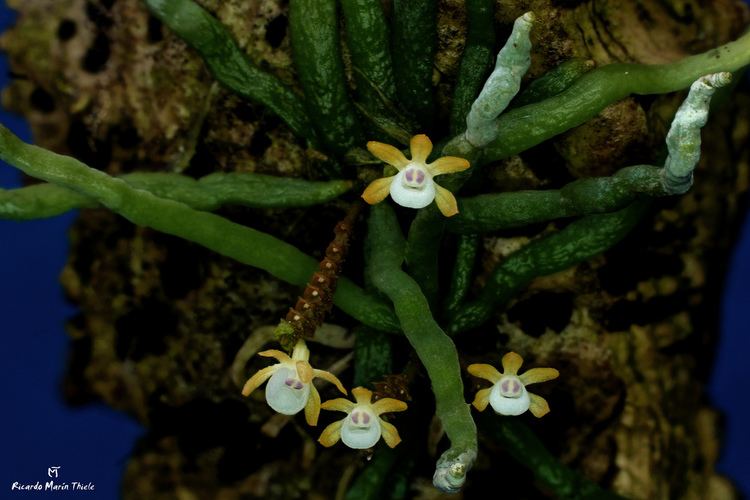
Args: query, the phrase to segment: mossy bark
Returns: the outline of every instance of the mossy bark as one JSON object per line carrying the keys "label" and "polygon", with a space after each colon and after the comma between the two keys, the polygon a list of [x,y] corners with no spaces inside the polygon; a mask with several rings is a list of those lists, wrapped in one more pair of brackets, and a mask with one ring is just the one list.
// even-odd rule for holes
{"label": "mossy bark", "polygon": [[[560,369],[560,381],[541,388],[553,412],[533,426],[553,452],[590,478],[632,499],[732,498],[732,486],[714,472],[718,446],[716,412],[706,404],[705,389],[718,329],[718,300],[727,258],[749,185],[750,97],[736,91],[729,106],[718,103],[703,137],[704,149],[694,188],[687,195],[658,201],[635,232],[607,254],[561,273],[538,279],[495,318],[495,324],[457,340],[463,363],[489,362],[486,353],[515,349],[531,363]],[[277,418],[260,400],[240,398],[241,377],[262,365],[256,361],[232,367],[237,352],[253,329],[276,321],[292,303],[297,290],[194,245],[140,228],[102,210],[85,210],[72,230],[71,255],[62,276],[64,287],[81,312],[67,327],[72,339],[66,393],[71,402],[101,400],[141,421],[150,431],[129,462],[122,489],[126,498],[208,498],[332,496],[366,461],[344,449],[323,450],[314,446],[317,433],[293,420]],[[29,118],[37,143],[113,173],[146,170],[176,171],[196,176],[215,171],[246,171],[314,177],[318,154],[304,148],[276,117],[216,86],[196,55],[157,22],[137,0],[8,0],[19,13],[18,24],[1,38],[17,78],[3,93],[4,104]],[[590,59],[599,65],[617,61],[662,63],[711,48],[738,36],[748,20],[748,10],[738,1],[497,1],[496,23],[504,38],[514,18],[531,9],[539,19],[533,35],[532,79],[571,57]],[[576,177],[608,174],[628,164],[661,162],[665,132],[682,95],[629,98],[606,109],[591,122],[488,169],[494,190],[557,187]],[[200,1],[228,26],[251,59],[294,86],[285,5],[281,0]],[[315,254],[324,249],[339,211],[335,203],[309,211],[222,210],[229,217],[280,236]],[[465,33],[463,0],[440,1],[439,44],[434,77],[441,116],[446,121]],[[479,461],[465,489],[469,497],[490,488],[512,498],[538,498],[530,479],[495,443],[483,439]],[[545,226],[491,235],[484,240],[482,264],[485,271],[526,240],[549,229]],[[432,472],[415,467],[411,485],[422,490]],[[328,350],[316,365],[335,364],[347,351]],[[434,452],[433,446],[413,444],[417,462]],[[413,398],[430,399],[416,381]],[[498,470],[507,475],[498,486]]]}

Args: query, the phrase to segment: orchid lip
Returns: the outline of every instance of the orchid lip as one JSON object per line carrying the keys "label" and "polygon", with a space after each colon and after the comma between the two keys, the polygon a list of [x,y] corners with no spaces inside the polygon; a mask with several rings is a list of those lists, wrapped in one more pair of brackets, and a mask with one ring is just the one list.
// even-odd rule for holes
{"label": "orchid lip", "polygon": [[401,182],[404,187],[412,189],[423,189],[429,179],[427,172],[420,166],[411,165],[404,170],[404,174],[401,179]]}
{"label": "orchid lip", "polygon": [[273,410],[286,415],[294,415],[303,409],[307,403],[310,393],[310,384],[304,384],[294,376],[296,370],[285,366],[278,369],[269,380],[266,386],[266,401]]}
{"label": "orchid lip", "polygon": [[[509,397],[504,395],[502,384],[505,377],[495,384],[494,384],[491,390],[489,398],[489,403],[496,413],[503,415],[514,416],[520,415],[529,409],[530,403],[530,397],[524,386],[519,381],[520,387],[520,392]],[[512,380],[514,377],[507,377]]]}
{"label": "orchid lip", "polygon": [[380,440],[381,434],[381,430],[380,425],[374,415],[368,410],[359,407],[354,409],[345,419],[341,432],[341,438],[344,443],[351,448],[356,449],[366,449],[372,447]]}
{"label": "orchid lip", "polygon": [[521,397],[523,392],[522,389],[523,385],[518,377],[512,376],[503,376],[499,382],[500,389],[500,393],[503,397],[512,398],[517,398]]}
{"label": "orchid lip", "polygon": [[412,176],[413,182],[408,182],[406,178],[407,168],[397,174],[390,187],[390,193],[393,200],[398,204],[405,207],[418,209],[423,208],[432,203],[435,198],[435,184],[431,177],[426,173],[421,185],[415,185],[416,178]]}

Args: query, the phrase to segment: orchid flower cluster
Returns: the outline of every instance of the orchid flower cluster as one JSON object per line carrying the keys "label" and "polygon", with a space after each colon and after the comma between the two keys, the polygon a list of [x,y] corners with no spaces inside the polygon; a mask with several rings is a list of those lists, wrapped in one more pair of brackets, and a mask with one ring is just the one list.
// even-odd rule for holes
{"label": "orchid flower cluster", "polygon": [[[319,392],[312,382],[316,378],[321,378],[335,385],[346,396],[347,391],[335,375],[327,371],[312,368],[309,362],[310,352],[304,340],[299,340],[295,346],[291,357],[282,351],[274,350],[261,351],[258,355],[277,359],[279,363],[261,369],[248,379],[242,390],[242,396],[248,396],[267,380],[265,394],[266,401],[273,410],[284,415],[295,415],[304,409],[306,422],[311,426],[316,426],[321,409],[345,412],[345,417],[328,425],[317,440],[325,447],[331,447],[340,440],[351,449],[369,449],[378,443],[382,437],[386,444],[392,448],[402,442],[396,426],[380,417],[383,413],[400,412],[407,410],[407,403],[393,398],[381,398],[373,402],[373,392],[363,387],[352,388],[353,401],[341,397],[321,403]],[[533,368],[520,375],[516,374],[524,361],[516,352],[509,352],[502,358],[503,374],[488,364],[471,364],[467,369],[470,374],[494,383],[492,387],[479,390],[472,405],[479,411],[484,411],[489,403],[499,415],[516,416],[528,410],[536,417],[542,417],[550,411],[549,406],[544,398],[526,391],[527,385],[557,378],[560,372],[553,368]]]}
{"label": "orchid flower cluster", "polygon": [[316,426],[321,408],[333,411],[342,411],[348,414],[345,418],[329,425],[320,436],[319,442],[328,448],[340,440],[349,447],[355,449],[367,449],[375,445],[382,436],[388,446],[395,447],[401,440],[397,429],[391,424],[382,419],[380,415],[387,412],[403,411],[407,409],[406,403],[392,398],[384,398],[372,403],[373,393],[366,388],[358,387],[352,390],[356,403],[342,398],[327,401],[321,404],[320,395],[312,382],[314,378],[321,378],[335,385],[337,389],[345,395],[347,391],[335,375],[327,371],[312,368],[309,362],[310,353],[304,340],[299,340],[295,346],[291,357],[282,351],[274,350],[261,351],[258,355],[278,359],[277,364],[259,370],[246,382],[242,390],[243,396],[248,396],[268,379],[265,394],[267,404],[276,412],[286,415],[295,415],[304,408],[306,421],[311,426]]}

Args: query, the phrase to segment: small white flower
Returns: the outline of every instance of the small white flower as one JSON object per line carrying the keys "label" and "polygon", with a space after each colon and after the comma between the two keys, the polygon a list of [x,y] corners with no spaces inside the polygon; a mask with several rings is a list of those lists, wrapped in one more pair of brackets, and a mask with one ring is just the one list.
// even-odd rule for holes
{"label": "small white flower", "polygon": [[242,391],[243,396],[248,396],[264,382],[268,380],[265,392],[266,400],[270,407],[279,413],[287,415],[294,415],[304,408],[307,423],[312,426],[316,426],[320,411],[320,395],[312,382],[314,378],[322,378],[334,384],[344,394],[348,394],[337,377],[328,371],[313,369],[309,362],[309,351],[304,341],[300,339],[295,346],[291,357],[282,351],[274,350],[261,351],[258,355],[277,359],[279,363],[262,369],[253,375],[245,384]]}
{"label": "small white flower", "polygon": [[512,416],[520,415],[529,409],[535,417],[542,417],[550,411],[547,401],[540,396],[527,392],[526,386],[535,383],[543,382],[557,378],[559,374],[558,370],[551,368],[533,368],[520,375],[516,374],[523,363],[522,357],[514,352],[509,352],[502,358],[503,374],[489,364],[472,364],[467,367],[468,372],[474,376],[493,382],[493,387],[479,390],[472,404],[480,411],[484,411],[489,403],[497,414]]}
{"label": "small white flower", "polygon": [[448,218],[458,212],[456,199],[451,192],[434,182],[433,176],[463,171],[469,168],[469,162],[462,158],[448,156],[442,157],[427,165],[426,161],[432,150],[432,143],[426,135],[420,134],[412,137],[410,146],[412,159],[408,160],[398,149],[390,145],[374,141],[367,142],[367,148],[372,154],[384,162],[395,167],[399,171],[397,175],[378,179],[369,184],[361,197],[369,204],[379,203],[390,194],[395,202],[405,207],[418,209],[426,207],[435,200],[441,212]]}
{"label": "small white flower", "polygon": [[381,413],[403,411],[407,409],[406,403],[392,398],[383,398],[371,404],[373,392],[360,386],[352,390],[356,403],[343,398],[326,401],[322,405],[322,409],[346,412],[347,416],[343,419],[333,423],[326,427],[318,440],[323,446],[330,447],[340,440],[347,446],[354,449],[367,449],[372,447],[383,437],[389,447],[394,448],[401,440],[397,430],[393,425],[380,418]]}

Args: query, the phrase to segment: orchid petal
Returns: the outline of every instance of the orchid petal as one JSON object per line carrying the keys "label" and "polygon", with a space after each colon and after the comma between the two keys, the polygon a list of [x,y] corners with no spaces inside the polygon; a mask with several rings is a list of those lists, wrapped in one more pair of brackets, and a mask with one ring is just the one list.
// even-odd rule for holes
{"label": "orchid petal", "polygon": [[467,367],[467,371],[473,376],[487,380],[494,384],[498,382],[503,375],[494,367],[488,364],[472,364]]}
{"label": "orchid petal", "polygon": [[294,347],[292,354],[292,360],[297,361],[308,361],[309,359],[310,352],[306,345],[305,340],[299,339]]}
{"label": "orchid petal", "polygon": [[555,379],[559,376],[559,371],[554,368],[532,368],[519,376],[522,383],[526,385],[543,382]]}
{"label": "orchid petal", "polygon": [[373,392],[363,387],[356,387],[351,391],[355,399],[358,404],[370,404],[372,398]]}
{"label": "orchid petal", "polygon": [[400,150],[399,150],[393,146],[375,141],[369,141],[367,144],[367,149],[376,157],[380,160],[400,170],[406,166],[409,162]]}
{"label": "orchid petal", "polygon": [[246,381],[242,390],[242,396],[248,396],[264,382],[270,378],[277,369],[281,368],[281,366],[277,364],[262,369],[257,372],[251,377]]}
{"label": "orchid petal", "polygon": [[452,217],[458,213],[458,208],[455,196],[448,190],[437,184],[435,184],[436,195],[435,200],[439,210],[446,217]]}
{"label": "orchid petal", "polygon": [[530,400],[530,404],[529,408],[531,412],[535,417],[540,418],[550,412],[550,409],[547,401],[542,397],[533,393],[529,393]]}
{"label": "orchid petal", "polygon": [[314,376],[314,371],[309,362],[305,361],[296,361],[296,368],[297,374],[301,382],[307,384],[311,383]]}
{"label": "orchid petal", "polygon": [[319,416],[321,407],[321,402],[319,393],[314,385],[310,383],[310,396],[307,403],[305,407],[305,418],[309,426],[316,426],[318,421]]}
{"label": "orchid petal", "polygon": [[521,366],[523,362],[523,358],[515,352],[509,352],[503,356],[502,361],[503,370],[504,370],[503,374],[508,375],[516,375]]}
{"label": "orchid petal", "polygon": [[347,392],[343,385],[340,381],[333,373],[323,370],[315,369],[313,372],[315,378],[321,378],[335,385],[339,391],[346,395]]}
{"label": "orchid petal", "polygon": [[492,388],[480,389],[476,394],[474,400],[472,404],[479,412],[484,411],[489,403],[489,398]]}
{"label": "orchid petal", "polygon": [[344,398],[335,398],[337,399],[329,400],[325,401],[321,406],[323,409],[333,411],[340,411],[348,413],[356,406],[356,404]]}
{"label": "orchid petal", "polygon": [[448,156],[440,158],[433,162],[427,165],[428,172],[433,176],[459,172],[466,170],[470,167],[469,161],[463,158]]}
{"label": "orchid petal", "polygon": [[431,140],[425,134],[419,134],[412,137],[410,143],[411,156],[412,162],[415,162],[424,164],[432,151],[433,146]]}
{"label": "orchid petal", "polygon": [[340,432],[343,424],[343,420],[339,420],[330,424],[324,429],[319,438],[318,441],[320,444],[326,447],[331,447],[340,440],[341,433]]}
{"label": "orchid petal", "polygon": [[277,359],[281,363],[289,363],[289,364],[293,363],[292,358],[287,355],[287,354],[283,352],[278,350],[273,349],[271,350],[267,350],[259,352],[258,351],[258,355],[264,357],[271,357]]}
{"label": "orchid petal", "polygon": [[395,426],[378,417],[382,432],[382,436],[387,445],[391,448],[393,448],[401,442],[401,439],[397,430]]}
{"label": "orchid petal", "polygon": [[405,411],[407,408],[407,404],[399,400],[391,398],[382,398],[371,405],[372,409],[376,415],[380,415],[384,413]]}
{"label": "orchid petal", "polygon": [[391,177],[380,178],[373,181],[369,184],[361,196],[367,203],[372,205],[380,202],[388,196],[392,183],[396,176],[389,176]]}

